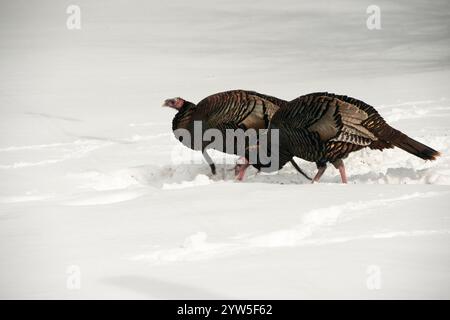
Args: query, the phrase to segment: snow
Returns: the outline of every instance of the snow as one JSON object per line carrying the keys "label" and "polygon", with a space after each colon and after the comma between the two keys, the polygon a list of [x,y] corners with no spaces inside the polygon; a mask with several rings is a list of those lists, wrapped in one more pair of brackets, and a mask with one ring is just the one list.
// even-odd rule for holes
{"label": "snow", "polygon": [[[293,1],[246,3],[238,1],[169,1],[162,3],[135,1],[78,1],[82,12],[82,30],[69,32],[65,27],[65,5],[43,0],[38,7],[23,1],[0,3],[0,298],[63,298],[214,299],[390,298],[450,298],[450,161],[449,30],[448,1],[433,1],[432,5],[420,1],[380,2],[383,30],[369,31],[365,26],[367,2],[345,1],[338,6],[327,1],[308,3]],[[290,165],[273,174],[264,174],[250,168],[243,183],[234,181],[234,157],[212,152],[219,173],[214,177],[200,154],[184,148],[171,134],[172,110],[160,107],[165,98],[180,96],[195,102],[212,93],[237,88],[255,90],[287,99],[318,90],[353,96],[374,105],[392,126],[443,153],[437,161],[426,162],[400,150],[365,150],[352,154],[345,161],[350,184],[341,185],[338,172],[330,165],[319,184],[312,185]],[[313,176],[315,165],[298,159],[298,164]],[[80,289],[67,285],[74,276],[80,276]]]}

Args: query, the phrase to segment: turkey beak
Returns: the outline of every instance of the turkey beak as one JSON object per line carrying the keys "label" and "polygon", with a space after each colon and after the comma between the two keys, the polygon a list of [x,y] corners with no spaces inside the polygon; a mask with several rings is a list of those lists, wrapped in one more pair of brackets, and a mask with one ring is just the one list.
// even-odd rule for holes
{"label": "turkey beak", "polygon": [[168,107],[169,105],[169,100],[165,100],[163,104],[160,106],[164,107]]}

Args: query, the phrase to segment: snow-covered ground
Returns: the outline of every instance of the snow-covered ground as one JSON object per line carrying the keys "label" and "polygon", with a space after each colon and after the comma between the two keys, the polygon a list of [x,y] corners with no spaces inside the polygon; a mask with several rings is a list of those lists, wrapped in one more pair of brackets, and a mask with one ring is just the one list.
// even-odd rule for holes
{"label": "snow-covered ground", "polygon": [[[82,13],[82,30],[66,30],[66,7],[73,2],[44,1],[31,5],[26,1],[0,1],[0,298],[203,298],[208,299],[223,298],[450,298],[450,101],[449,84],[450,6],[448,1],[380,1],[382,30],[366,29],[366,9],[373,1],[313,1],[259,1],[254,3],[238,1],[77,1]],[[367,150],[352,154],[345,162],[351,184],[340,185],[337,171],[330,167],[319,184],[311,185],[290,166],[273,175],[257,174],[252,168],[243,183],[233,181],[233,158],[215,153],[219,173],[213,178],[199,155],[180,146],[171,133],[172,110],[160,107],[163,100],[178,95],[195,102],[212,93],[237,88],[250,89],[287,99],[318,90],[350,95],[374,105],[391,125],[443,153],[436,162],[425,162],[400,150],[375,151]],[[299,160],[302,167],[312,176],[316,165]]]}

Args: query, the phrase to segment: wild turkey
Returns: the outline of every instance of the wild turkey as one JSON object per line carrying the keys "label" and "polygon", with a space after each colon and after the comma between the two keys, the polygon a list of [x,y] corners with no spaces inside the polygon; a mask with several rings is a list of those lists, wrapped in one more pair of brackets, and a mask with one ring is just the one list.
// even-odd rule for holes
{"label": "wild turkey", "polygon": [[[263,129],[267,128],[270,120],[277,110],[283,105],[287,105],[287,101],[252,91],[238,90],[232,90],[211,95],[203,99],[196,105],[179,97],[166,100],[163,105],[169,107],[176,109],[178,111],[173,119],[172,128],[175,134],[177,129],[185,129],[189,131],[191,136],[194,137],[194,121],[200,121],[202,125],[202,135],[208,129],[219,129],[224,137],[227,129]],[[202,151],[204,157],[206,161],[210,166],[212,173],[216,173],[215,165],[207,152],[207,147],[210,141],[202,141],[202,145],[196,146],[191,138],[191,142],[181,141],[183,144],[192,149]],[[292,164],[303,173],[296,164]],[[181,137],[176,135],[177,139],[181,140]],[[236,149],[230,151],[236,154]],[[229,150],[219,150],[224,152]]]}
{"label": "wild turkey", "polygon": [[[279,169],[294,156],[316,163],[318,171],[312,182],[318,181],[325,171],[328,162],[332,163],[339,171],[343,183],[348,183],[342,159],[346,158],[350,153],[367,147],[380,150],[388,148],[398,147],[412,154],[425,160],[434,160],[441,154],[435,150],[411,138],[388,125],[385,121],[373,107],[359,100],[345,96],[324,92],[305,95],[291,101],[279,109],[273,117],[268,130],[279,129]],[[246,163],[239,168],[243,172],[250,164]],[[261,170],[262,165],[258,163],[253,166]]]}

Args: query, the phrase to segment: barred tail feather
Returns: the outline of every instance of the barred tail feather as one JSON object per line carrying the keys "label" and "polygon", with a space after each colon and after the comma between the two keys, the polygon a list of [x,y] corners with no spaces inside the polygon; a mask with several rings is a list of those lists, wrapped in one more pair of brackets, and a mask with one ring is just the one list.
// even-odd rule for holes
{"label": "barred tail feather", "polygon": [[[400,131],[393,128],[387,124],[383,120],[374,131],[375,135],[383,142],[379,147],[383,147],[383,143],[386,144],[386,147],[394,146],[400,148],[405,151],[416,156],[425,160],[434,160],[441,155],[439,152],[409,137]],[[377,146],[373,148],[378,148],[378,144]]]}
{"label": "barred tail feather", "polygon": [[403,134],[399,138],[392,142],[393,145],[402,149],[407,152],[412,154],[425,160],[436,160],[436,158],[440,156],[439,152]]}

